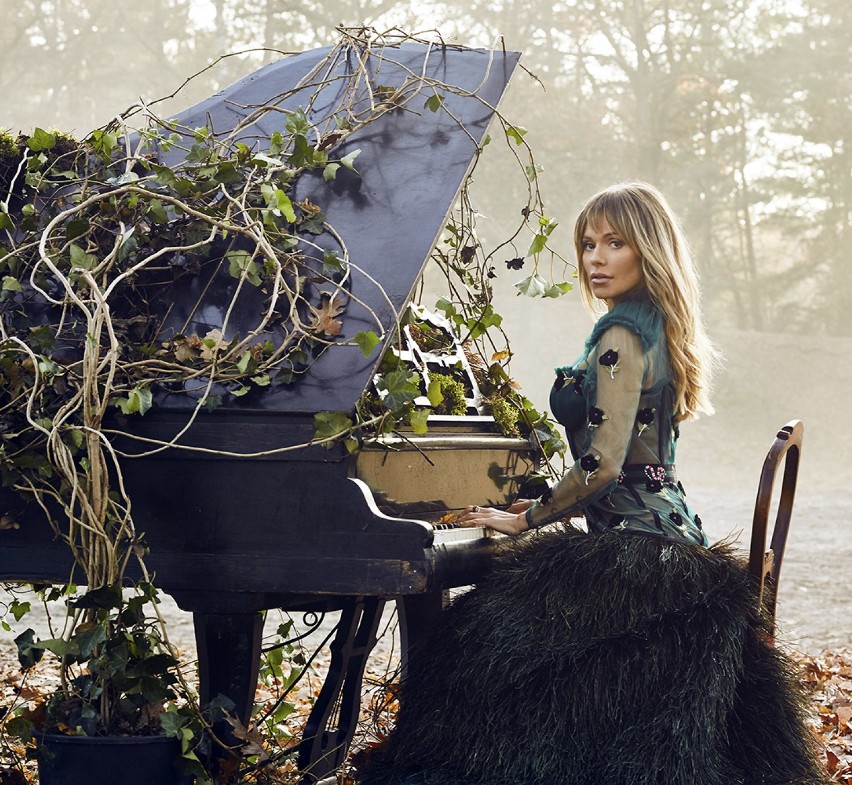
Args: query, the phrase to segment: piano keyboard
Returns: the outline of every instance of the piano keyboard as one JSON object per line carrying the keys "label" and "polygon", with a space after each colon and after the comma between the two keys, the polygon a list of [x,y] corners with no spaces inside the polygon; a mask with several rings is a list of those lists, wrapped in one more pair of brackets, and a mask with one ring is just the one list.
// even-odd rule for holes
{"label": "piano keyboard", "polygon": [[460,542],[490,537],[497,533],[493,530],[483,526],[463,527],[453,524],[434,524],[434,543],[438,544],[454,542]]}

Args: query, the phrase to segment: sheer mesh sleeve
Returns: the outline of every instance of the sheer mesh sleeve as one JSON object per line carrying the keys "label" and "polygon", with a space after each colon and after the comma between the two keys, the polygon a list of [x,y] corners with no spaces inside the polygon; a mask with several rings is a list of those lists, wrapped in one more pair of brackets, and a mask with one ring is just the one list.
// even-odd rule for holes
{"label": "sheer mesh sleeve", "polygon": [[553,488],[526,512],[527,522],[532,527],[540,526],[569,516],[609,492],[619,476],[629,447],[647,367],[647,357],[643,352],[639,337],[628,328],[618,325],[607,329],[589,356],[589,373],[594,374],[593,403],[588,412],[588,426],[592,432],[590,445]]}

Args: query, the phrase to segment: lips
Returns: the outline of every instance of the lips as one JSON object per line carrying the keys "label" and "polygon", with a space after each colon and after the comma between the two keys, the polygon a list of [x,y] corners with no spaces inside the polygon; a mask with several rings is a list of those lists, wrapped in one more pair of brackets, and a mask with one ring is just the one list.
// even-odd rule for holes
{"label": "lips", "polygon": [[598,274],[594,274],[590,276],[590,282],[594,284],[605,284],[611,280],[611,276],[602,275]]}

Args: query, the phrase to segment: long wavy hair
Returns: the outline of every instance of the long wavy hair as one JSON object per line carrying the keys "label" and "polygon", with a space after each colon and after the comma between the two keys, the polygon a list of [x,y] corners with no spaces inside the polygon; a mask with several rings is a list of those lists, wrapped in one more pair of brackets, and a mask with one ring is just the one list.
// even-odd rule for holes
{"label": "long wavy hair", "polygon": [[650,297],[665,316],[665,336],[673,373],[675,393],[675,421],[693,419],[700,411],[710,414],[714,411],[710,400],[711,378],[718,361],[718,352],[706,334],[702,319],[699,279],[689,246],[678,219],[662,194],[651,185],[641,182],[628,182],[612,186],[591,197],[582,210],[575,223],[574,240],[578,263],[580,291],[584,304],[593,312],[600,313],[603,302],[593,295],[588,277],[582,263],[583,239],[587,227],[596,229],[604,219],[624,242],[639,255],[645,283]]}

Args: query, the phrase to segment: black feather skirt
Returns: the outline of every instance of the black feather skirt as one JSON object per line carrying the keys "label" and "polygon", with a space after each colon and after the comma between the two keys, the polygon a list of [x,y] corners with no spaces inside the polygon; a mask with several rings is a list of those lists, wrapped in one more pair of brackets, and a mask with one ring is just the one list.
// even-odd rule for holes
{"label": "black feather skirt", "polygon": [[812,785],[828,781],[814,753],[815,737],[806,725],[807,700],[791,662],[772,644],[771,627],[757,606],[752,577],[727,545],[704,547],[641,534],[609,533],[595,535],[569,529],[540,532],[510,541],[486,579],[447,608],[426,644],[412,655],[396,726],[388,741],[364,761],[358,776],[361,785],[659,785]]}

